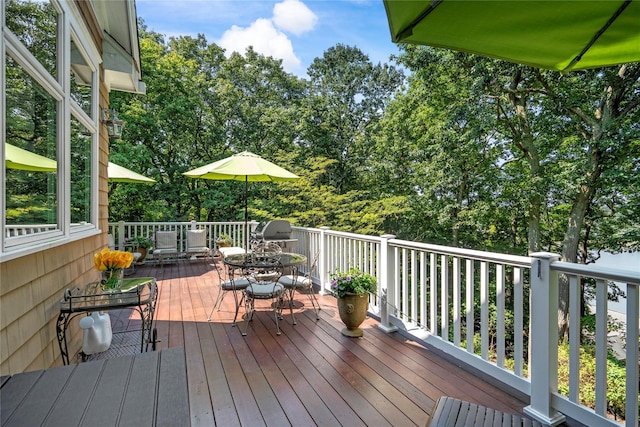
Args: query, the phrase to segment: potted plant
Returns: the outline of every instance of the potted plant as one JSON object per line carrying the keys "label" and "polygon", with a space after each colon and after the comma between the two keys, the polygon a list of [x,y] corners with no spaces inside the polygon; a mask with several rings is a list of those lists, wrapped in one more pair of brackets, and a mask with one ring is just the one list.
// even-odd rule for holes
{"label": "potted plant", "polygon": [[231,247],[233,242],[231,238],[228,234],[221,234],[216,238],[216,243],[218,247]]}
{"label": "potted plant", "polygon": [[142,263],[146,257],[149,250],[153,247],[153,243],[150,239],[143,236],[137,236],[139,235],[131,237],[128,241],[128,245],[129,243],[133,248],[134,252],[137,252],[141,254],[140,258],[138,259],[138,263]]}
{"label": "potted plant", "polygon": [[346,272],[337,271],[331,275],[331,288],[334,295],[337,299],[339,314],[342,321],[346,327],[340,332],[344,335],[350,337],[361,337],[364,333],[359,327],[366,318],[369,300],[369,295],[375,293],[377,289],[377,283],[376,278],[368,273],[362,272],[357,267],[352,267]]}

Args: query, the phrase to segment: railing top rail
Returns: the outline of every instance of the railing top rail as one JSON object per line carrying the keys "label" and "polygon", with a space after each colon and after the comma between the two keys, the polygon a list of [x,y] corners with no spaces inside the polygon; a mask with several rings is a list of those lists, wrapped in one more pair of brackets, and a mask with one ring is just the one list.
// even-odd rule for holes
{"label": "railing top rail", "polygon": [[[128,225],[191,225],[194,221],[119,221],[117,222],[109,222],[109,226],[117,226],[121,224]],[[244,221],[195,221],[198,224],[218,224],[225,225],[229,224],[234,225],[244,225]]]}
{"label": "railing top rail", "polygon": [[526,268],[530,268],[532,260],[531,257],[513,255],[459,248],[430,244],[409,241],[397,239],[390,239],[390,245],[410,249],[422,250],[429,252],[436,252],[440,254],[449,255],[482,261],[488,261],[501,264],[508,264]]}
{"label": "railing top rail", "polygon": [[586,265],[559,261],[551,263],[551,269],[561,273],[563,273],[605,280],[609,280],[617,282],[621,282],[633,285],[640,285],[640,271],[637,271],[618,269],[610,267],[602,267],[592,264]]}
{"label": "railing top rail", "polygon": [[326,235],[330,235],[354,239],[367,242],[376,243],[380,243],[382,239],[379,237],[346,232],[331,230],[325,230]]}

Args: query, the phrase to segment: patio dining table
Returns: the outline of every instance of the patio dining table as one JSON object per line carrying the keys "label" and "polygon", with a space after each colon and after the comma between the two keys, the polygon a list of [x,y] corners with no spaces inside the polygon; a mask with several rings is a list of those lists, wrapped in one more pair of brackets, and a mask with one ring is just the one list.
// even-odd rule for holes
{"label": "patio dining table", "polygon": [[[276,258],[280,267],[284,270],[289,270],[290,275],[297,276],[299,266],[307,262],[307,256],[294,253],[258,253],[252,252],[248,253],[234,254],[226,256],[223,260],[224,264],[228,266],[230,278],[234,275],[236,271],[240,271],[242,275],[249,275],[258,272],[272,271],[274,264],[274,258]],[[295,325],[295,317],[293,317],[293,300],[294,292],[291,290],[286,290],[293,321]],[[238,304],[246,298],[243,297]],[[242,335],[246,335],[246,331]]]}
{"label": "patio dining table", "polygon": [[[267,268],[271,266],[272,255],[268,254],[246,253],[237,253],[226,256],[223,260],[225,264],[233,269],[239,269],[243,270]],[[294,253],[277,253],[277,257],[283,268],[292,268],[296,270],[298,266],[307,262],[307,257],[303,255]]]}

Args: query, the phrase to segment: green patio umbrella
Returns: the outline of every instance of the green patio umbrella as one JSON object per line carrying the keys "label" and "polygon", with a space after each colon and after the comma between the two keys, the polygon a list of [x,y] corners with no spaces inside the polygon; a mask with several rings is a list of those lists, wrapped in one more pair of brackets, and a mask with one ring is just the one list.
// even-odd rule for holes
{"label": "green patio umbrella", "polygon": [[155,183],[155,180],[144,176],[128,169],[113,163],[109,161],[108,166],[108,180],[114,182],[141,183]]}
{"label": "green patio umbrella", "polygon": [[563,72],[640,61],[640,1],[622,0],[536,0],[505,1],[463,0],[384,0],[392,40],[397,43],[420,44],[446,48]]}
{"label": "green patio umbrella", "polygon": [[57,163],[56,161],[5,142],[5,163],[7,168],[31,171],[48,172],[55,172],[57,168]]}
{"label": "green patio umbrella", "polygon": [[[273,182],[295,180],[300,178],[298,176],[274,164],[251,152],[245,151],[226,158],[184,173],[183,175],[194,178],[199,178],[217,180],[236,180],[245,182],[245,211],[244,215],[245,223],[245,230],[248,230],[248,205],[247,200],[248,186],[248,182]],[[245,241],[245,249],[248,248]]]}

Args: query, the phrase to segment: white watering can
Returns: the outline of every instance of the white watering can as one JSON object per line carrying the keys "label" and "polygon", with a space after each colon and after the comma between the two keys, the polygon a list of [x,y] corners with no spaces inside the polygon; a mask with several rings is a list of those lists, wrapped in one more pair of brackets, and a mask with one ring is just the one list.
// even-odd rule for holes
{"label": "white watering can", "polygon": [[83,330],[83,341],[82,350],[84,354],[89,355],[100,352],[106,351],[110,346],[112,339],[112,331],[109,314],[102,312],[94,312],[89,316],[84,317],[80,320],[79,325]]}

